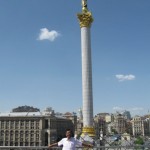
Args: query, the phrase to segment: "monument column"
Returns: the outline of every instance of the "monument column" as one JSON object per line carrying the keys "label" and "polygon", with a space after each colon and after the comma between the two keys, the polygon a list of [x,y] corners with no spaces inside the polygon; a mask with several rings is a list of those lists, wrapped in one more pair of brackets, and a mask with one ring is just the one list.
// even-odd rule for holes
{"label": "monument column", "polygon": [[91,12],[88,11],[87,4],[87,0],[82,0],[82,12],[77,15],[79,20],[81,31],[81,42],[82,60],[82,89],[83,107],[83,124],[82,135],[87,134],[91,137],[95,137],[95,132],[93,126],[93,102],[92,83],[92,70],[91,51],[91,46],[90,31],[91,23],[93,22],[93,18]]}

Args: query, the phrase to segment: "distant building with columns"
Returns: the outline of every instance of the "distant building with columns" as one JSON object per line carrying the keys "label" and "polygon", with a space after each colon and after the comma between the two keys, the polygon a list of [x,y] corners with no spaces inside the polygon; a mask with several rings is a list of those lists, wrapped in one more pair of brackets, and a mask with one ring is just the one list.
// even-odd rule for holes
{"label": "distant building with columns", "polygon": [[52,111],[45,111],[43,112],[18,112],[4,113],[0,113],[0,146],[46,146],[51,143],[55,142],[65,136],[65,130],[69,128],[73,130],[74,132],[74,125],[72,119],[61,116],[55,116],[54,112]]}

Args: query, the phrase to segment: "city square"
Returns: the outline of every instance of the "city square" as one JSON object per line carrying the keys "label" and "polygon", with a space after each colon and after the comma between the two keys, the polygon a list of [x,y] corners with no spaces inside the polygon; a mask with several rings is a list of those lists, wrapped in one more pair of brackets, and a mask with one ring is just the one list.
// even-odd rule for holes
{"label": "city square", "polygon": [[[56,144],[65,138],[66,129],[73,131],[71,138],[81,144],[75,149],[85,149],[81,146],[90,146],[89,149],[100,150],[106,149],[110,150],[121,149],[123,150],[150,149],[150,123],[149,100],[149,61],[149,40],[150,36],[148,28],[149,22],[148,18],[150,2],[146,1],[142,3],[140,0],[131,2],[119,1],[99,1],[95,2],[88,0],[82,0],[74,2],[60,1],[55,2],[46,0],[46,2],[33,0],[32,2],[14,0],[17,3],[0,1],[1,9],[0,17],[2,20],[0,42],[2,43],[0,47],[1,53],[0,59],[1,65],[1,72],[0,87],[1,95],[0,99],[1,103],[0,108],[0,149],[11,150],[19,149],[23,150],[28,149],[61,149],[64,148]],[[54,144],[53,148],[47,146]],[[63,6],[64,2],[67,5]]]}

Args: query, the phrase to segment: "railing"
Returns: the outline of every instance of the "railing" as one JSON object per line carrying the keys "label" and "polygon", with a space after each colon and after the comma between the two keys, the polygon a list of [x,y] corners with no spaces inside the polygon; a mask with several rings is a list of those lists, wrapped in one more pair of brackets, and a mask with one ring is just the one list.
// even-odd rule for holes
{"label": "railing", "polygon": [[[103,146],[90,148],[80,147],[76,147],[76,150],[150,150],[150,146],[140,146],[134,145],[132,146]],[[49,148],[44,146],[42,147],[43,146],[36,147],[38,146],[0,146],[0,150],[49,150]],[[51,148],[51,150],[60,150],[63,148],[58,147],[55,147]]]}

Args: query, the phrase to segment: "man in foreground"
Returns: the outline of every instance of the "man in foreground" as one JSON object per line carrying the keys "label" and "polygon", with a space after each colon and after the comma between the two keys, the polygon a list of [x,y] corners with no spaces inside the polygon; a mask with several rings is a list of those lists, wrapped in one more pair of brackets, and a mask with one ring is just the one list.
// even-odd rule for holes
{"label": "man in foreground", "polygon": [[90,144],[83,143],[73,137],[72,131],[69,129],[67,129],[66,132],[66,138],[63,138],[63,139],[56,143],[51,144],[50,143],[49,148],[56,146],[63,146],[63,149],[61,150],[75,150],[76,145],[77,146],[79,147],[83,146],[91,148],[94,146]]}

